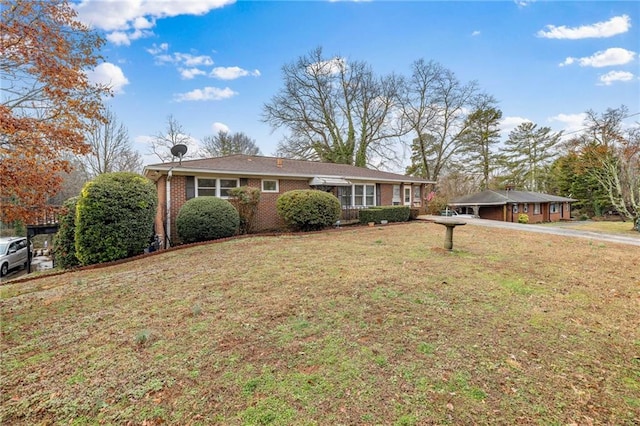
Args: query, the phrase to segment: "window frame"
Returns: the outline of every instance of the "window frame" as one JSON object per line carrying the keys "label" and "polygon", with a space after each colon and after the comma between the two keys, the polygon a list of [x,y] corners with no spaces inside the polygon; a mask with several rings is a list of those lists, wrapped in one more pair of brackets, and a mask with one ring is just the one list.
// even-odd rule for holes
{"label": "window frame", "polygon": [[558,212],[560,212],[558,208],[558,203],[550,203],[549,206],[549,210],[550,214],[560,213]]}
{"label": "window frame", "polygon": [[534,203],[534,214],[539,215],[537,214],[541,214],[541,204],[539,203]]}
{"label": "window frame", "polygon": [[[261,182],[261,192],[270,193],[279,193],[279,179],[262,179]],[[273,190],[269,190],[265,189],[265,182],[275,182],[275,189]]]}
{"label": "window frame", "polygon": [[[228,196],[221,196],[222,190],[226,190],[239,187],[240,183],[238,178],[226,177],[215,177],[217,178],[209,177],[201,177],[195,176],[195,180],[194,184],[195,190],[195,197],[205,196],[207,195],[200,195],[200,191],[201,187],[200,184],[200,180],[214,180],[216,184],[215,189],[215,197],[223,199],[228,199]],[[221,185],[221,181],[235,181],[236,185],[235,187],[231,187],[225,186],[224,189]],[[202,187],[202,189],[213,189],[213,187]]]}
{"label": "window frame", "polygon": [[405,185],[403,189],[403,205],[407,206],[411,206],[413,194],[411,185]]}

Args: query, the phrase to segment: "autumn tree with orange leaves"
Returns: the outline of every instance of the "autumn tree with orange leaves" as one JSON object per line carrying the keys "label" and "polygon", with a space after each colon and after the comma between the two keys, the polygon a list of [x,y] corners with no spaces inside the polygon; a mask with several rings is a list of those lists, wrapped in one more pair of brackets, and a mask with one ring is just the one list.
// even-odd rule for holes
{"label": "autumn tree with orange leaves", "polygon": [[109,87],[91,84],[85,72],[95,67],[100,59],[97,53],[104,42],[101,37],[77,20],[77,14],[67,0],[0,0],[1,17],[0,26],[0,144],[0,220],[5,223],[20,220],[26,223],[32,222],[36,214],[48,208],[48,200],[58,192],[62,180],[61,173],[70,171],[67,153],[84,154],[91,150],[83,138],[88,121],[102,118],[102,96],[110,94]]}

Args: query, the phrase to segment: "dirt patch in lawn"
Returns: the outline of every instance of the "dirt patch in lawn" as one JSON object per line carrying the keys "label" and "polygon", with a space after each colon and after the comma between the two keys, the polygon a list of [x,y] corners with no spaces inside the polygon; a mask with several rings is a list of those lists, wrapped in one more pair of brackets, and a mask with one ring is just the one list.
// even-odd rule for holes
{"label": "dirt patch in lawn", "polygon": [[634,424],[640,413],[640,248],[469,225],[455,229],[453,253],[441,249],[445,230],[437,224],[412,222],[407,224],[277,237],[257,237],[193,247],[102,269],[76,272],[0,287],[2,321],[1,422],[8,424],[92,423],[143,424],[515,424]]}

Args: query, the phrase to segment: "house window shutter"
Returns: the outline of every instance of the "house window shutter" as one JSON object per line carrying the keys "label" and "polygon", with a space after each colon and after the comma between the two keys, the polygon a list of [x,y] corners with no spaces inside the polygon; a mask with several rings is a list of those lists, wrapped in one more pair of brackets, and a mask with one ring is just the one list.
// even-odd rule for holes
{"label": "house window shutter", "polygon": [[380,206],[382,205],[381,200],[381,184],[377,183],[375,188],[376,194],[376,206]]}
{"label": "house window shutter", "polygon": [[240,185],[241,186],[248,186],[248,178],[241,178],[239,179]]}
{"label": "house window shutter", "polygon": [[195,177],[193,176],[187,176],[186,179],[186,199],[188,200],[195,197]]}

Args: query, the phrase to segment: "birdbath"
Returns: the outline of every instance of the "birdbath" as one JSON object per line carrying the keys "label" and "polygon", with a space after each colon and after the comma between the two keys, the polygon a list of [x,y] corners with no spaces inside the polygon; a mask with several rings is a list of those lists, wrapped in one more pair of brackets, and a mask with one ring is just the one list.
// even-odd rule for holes
{"label": "birdbath", "polygon": [[462,221],[457,220],[447,219],[442,219],[440,220],[435,220],[434,223],[445,226],[446,230],[444,246],[445,249],[451,251],[453,248],[453,231],[456,226],[461,226],[467,223]]}

